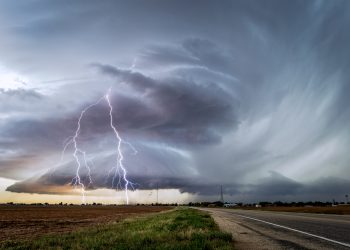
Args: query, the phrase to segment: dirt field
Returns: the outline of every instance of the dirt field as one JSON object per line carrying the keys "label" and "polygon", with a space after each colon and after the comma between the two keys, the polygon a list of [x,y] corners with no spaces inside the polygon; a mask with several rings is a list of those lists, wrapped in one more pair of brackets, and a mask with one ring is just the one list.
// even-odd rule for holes
{"label": "dirt field", "polygon": [[252,208],[244,208],[242,209],[261,210],[272,211],[291,212],[311,213],[336,214],[350,214],[350,205],[338,205],[340,206],[328,207],[279,207],[272,207]]}
{"label": "dirt field", "polygon": [[158,212],[170,209],[172,207],[140,206],[42,206],[10,206],[2,205],[0,208],[0,242],[6,240],[31,238],[46,234],[58,233],[71,231],[97,224],[106,223],[111,223],[116,222],[128,217]]}

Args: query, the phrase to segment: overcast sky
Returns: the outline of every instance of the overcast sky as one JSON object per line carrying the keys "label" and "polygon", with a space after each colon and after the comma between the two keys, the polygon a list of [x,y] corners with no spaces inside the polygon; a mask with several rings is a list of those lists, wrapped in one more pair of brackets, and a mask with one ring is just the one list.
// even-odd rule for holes
{"label": "overcast sky", "polygon": [[[221,184],[228,201],[281,200],[344,200],[345,194],[350,193],[350,31],[350,1],[198,1],[162,1],[158,0],[138,1],[45,1],[37,0],[19,1],[5,0],[0,3],[0,172],[3,200],[19,199],[29,193],[55,196],[76,194],[71,184],[77,168],[73,155],[74,149],[70,144],[61,158],[64,144],[75,132],[81,111],[104,96],[109,88],[115,126],[126,143],[121,144],[128,177],[139,191],[133,194],[133,202],[146,200],[142,191],[152,190],[157,186],[170,192],[176,201],[218,199]],[[109,108],[104,100],[84,113],[78,140],[79,147],[85,151],[90,165],[93,184],[87,185],[86,168],[81,169],[82,180],[91,192],[113,189],[109,171],[115,164],[115,137],[109,125]]]}

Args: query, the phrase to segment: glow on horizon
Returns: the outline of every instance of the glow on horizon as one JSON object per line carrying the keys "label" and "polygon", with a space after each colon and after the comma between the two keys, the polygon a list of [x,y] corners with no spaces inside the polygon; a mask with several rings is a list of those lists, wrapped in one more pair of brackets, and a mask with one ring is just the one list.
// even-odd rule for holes
{"label": "glow on horizon", "polygon": [[[15,180],[4,178],[0,178],[0,203],[14,202],[15,203],[44,203],[57,204],[61,202],[66,203],[81,204],[81,196],[80,192],[75,192],[75,194],[39,194],[17,193],[6,191],[6,187],[15,183]],[[118,191],[110,189],[98,189],[96,190],[86,191],[86,203],[90,204],[94,202],[106,204],[124,204],[123,196],[124,190]],[[160,189],[158,192],[158,203],[185,203],[191,199],[192,195],[188,193],[182,193],[176,189]],[[147,204],[156,203],[156,190],[136,190],[134,191],[129,191],[130,204],[142,203]],[[120,199],[116,200],[116,194],[120,195]],[[71,187],[69,185],[70,190],[71,192]]]}

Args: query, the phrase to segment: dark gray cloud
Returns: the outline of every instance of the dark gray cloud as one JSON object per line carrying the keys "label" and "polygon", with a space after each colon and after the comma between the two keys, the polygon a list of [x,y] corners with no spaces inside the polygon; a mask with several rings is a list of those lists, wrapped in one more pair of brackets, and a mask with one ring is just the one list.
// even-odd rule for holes
{"label": "dark gray cloud", "polygon": [[[102,72],[116,77],[121,81],[130,86],[146,99],[158,112],[160,117],[150,129],[164,137],[168,136],[180,142],[191,143],[203,143],[218,142],[221,133],[228,129],[234,128],[238,122],[236,112],[238,104],[233,97],[227,93],[215,83],[206,83],[190,81],[183,79],[166,79],[162,81],[157,81],[151,78],[145,76],[140,73],[127,70],[121,70],[108,65],[101,65],[95,64]],[[139,126],[144,127],[141,121],[136,116],[137,124],[130,124],[131,127]],[[120,121],[133,119],[128,111],[128,119],[121,118]],[[134,115],[145,113],[142,110],[131,113]],[[116,107],[121,106],[116,103]]]}
{"label": "dark gray cloud", "polygon": [[[7,156],[6,159],[0,160],[1,172],[1,176],[7,178],[9,178],[17,180],[26,179],[28,176],[28,171],[35,170],[35,164],[41,160],[38,156],[34,155],[16,155],[14,156]],[[20,172],[22,171],[17,171],[20,169],[24,169],[27,171]],[[6,155],[6,152],[2,152],[5,153]]]}
{"label": "dark gray cloud", "polygon": [[279,200],[284,201],[297,201],[295,200],[308,201],[322,200],[331,201],[334,199],[340,201],[344,201],[344,194],[347,194],[350,186],[350,180],[341,178],[329,177],[325,177],[313,180],[313,181],[305,183],[296,181],[274,172],[269,177],[259,180],[256,184],[248,186],[244,191],[237,195],[242,199],[253,201],[262,201],[260,200],[275,201]]}

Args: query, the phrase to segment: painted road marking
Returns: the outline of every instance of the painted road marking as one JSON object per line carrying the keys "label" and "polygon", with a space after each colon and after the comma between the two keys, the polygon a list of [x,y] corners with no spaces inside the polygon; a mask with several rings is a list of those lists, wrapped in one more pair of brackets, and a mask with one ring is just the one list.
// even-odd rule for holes
{"label": "painted road marking", "polygon": [[285,229],[303,234],[317,238],[327,241],[344,246],[350,248],[350,244],[342,242],[341,242],[324,237],[313,234],[299,230],[288,227],[281,225],[269,222],[251,217],[237,214],[234,215],[236,215],[245,218],[257,221],[271,225]]}

